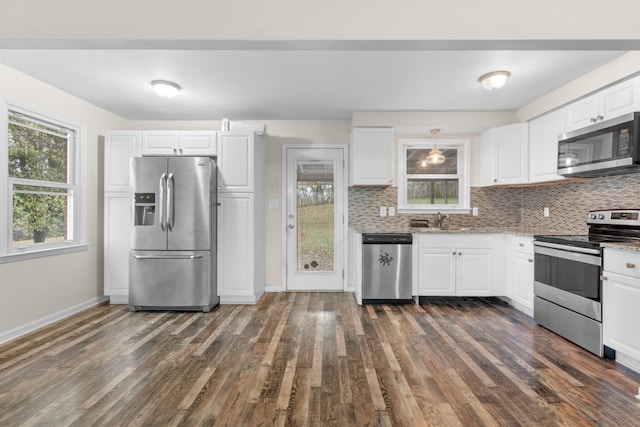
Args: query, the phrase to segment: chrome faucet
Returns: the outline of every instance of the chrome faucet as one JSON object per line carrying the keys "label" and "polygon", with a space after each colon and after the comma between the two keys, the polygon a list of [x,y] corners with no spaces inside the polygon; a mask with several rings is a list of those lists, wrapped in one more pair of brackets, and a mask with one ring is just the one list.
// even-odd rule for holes
{"label": "chrome faucet", "polygon": [[443,220],[448,218],[449,217],[448,214],[444,214],[444,215],[439,212],[437,214],[436,223],[436,227],[438,228],[442,228],[442,226]]}

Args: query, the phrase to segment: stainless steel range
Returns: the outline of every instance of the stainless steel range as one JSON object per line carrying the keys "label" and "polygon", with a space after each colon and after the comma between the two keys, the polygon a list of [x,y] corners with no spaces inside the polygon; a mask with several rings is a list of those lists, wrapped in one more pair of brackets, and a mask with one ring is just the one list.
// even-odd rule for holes
{"label": "stainless steel range", "polygon": [[588,213],[587,222],[589,226],[588,235],[548,236],[534,235],[534,254],[535,258],[534,273],[534,318],[537,323],[551,330],[582,347],[602,357],[604,353],[602,334],[602,309],[601,305],[602,291],[601,271],[602,267],[602,242],[625,242],[640,239],[640,209],[594,210]]}

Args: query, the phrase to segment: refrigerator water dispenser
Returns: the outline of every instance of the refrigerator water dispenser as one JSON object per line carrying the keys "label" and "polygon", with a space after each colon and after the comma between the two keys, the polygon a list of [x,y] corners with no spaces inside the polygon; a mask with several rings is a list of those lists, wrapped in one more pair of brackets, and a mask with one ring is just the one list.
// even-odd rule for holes
{"label": "refrigerator water dispenser", "polygon": [[153,226],[155,223],[155,193],[135,193],[134,202],[134,226]]}

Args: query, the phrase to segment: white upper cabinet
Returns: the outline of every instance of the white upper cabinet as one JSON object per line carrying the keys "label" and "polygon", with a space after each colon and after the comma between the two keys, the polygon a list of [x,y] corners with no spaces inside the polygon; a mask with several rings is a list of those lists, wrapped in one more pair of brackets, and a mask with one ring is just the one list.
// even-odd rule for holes
{"label": "white upper cabinet", "polygon": [[218,166],[220,175],[218,184],[221,192],[251,192],[255,191],[254,175],[255,157],[255,136],[253,132],[239,131],[228,131],[221,132],[218,145]]}
{"label": "white upper cabinet", "polygon": [[517,123],[491,129],[483,133],[481,137],[481,151],[482,185],[500,185],[523,184],[528,182],[528,123]]}
{"label": "white upper cabinet", "polygon": [[640,77],[635,77],[604,89],[592,95],[568,105],[565,109],[565,131],[571,131],[622,115],[631,112],[640,110]]}
{"label": "white upper cabinet", "polygon": [[217,140],[218,132],[212,131],[142,131],[142,155],[151,156],[163,156],[180,155],[195,156],[199,155],[206,156],[213,156],[217,155]]}
{"label": "white upper cabinet", "polygon": [[391,185],[394,181],[393,172],[394,134],[392,128],[382,127],[373,128],[357,127],[352,129],[351,154],[351,185]]}
{"label": "white upper cabinet", "polygon": [[105,167],[104,176],[104,192],[129,192],[129,158],[140,156],[140,137],[141,133],[138,131],[113,131],[106,134],[105,138],[104,163]]}
{"label": "white upper cabinet", "polygon": [[535,183],[565,179],[557,173],[558,141],[558,136],[564,132],[564,110],[558,110],[537,118],[529,122],[529,183]]}

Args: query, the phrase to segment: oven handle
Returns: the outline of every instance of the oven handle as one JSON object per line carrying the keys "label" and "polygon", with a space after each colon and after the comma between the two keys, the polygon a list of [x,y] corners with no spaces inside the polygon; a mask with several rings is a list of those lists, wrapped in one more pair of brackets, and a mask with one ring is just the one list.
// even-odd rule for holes
{"label": "oven handle", "polygon": [[600,249],[595,249],[579,247],[575,246],[552,243],[540,241],[533,241],[534,247],[537,246],[563,250],[566,251],[583,253],[587,254],[600,255]]}
{"label": "oven handle", "polygon": [[538,254],[550,256],[588,264],[599,266],[601,266],[601,257],[599,256],[576,252],[564,250],[558,250],[553,248],[547,247],[541,247],[541,245],[535,245],[534,248],[534,254]]}

